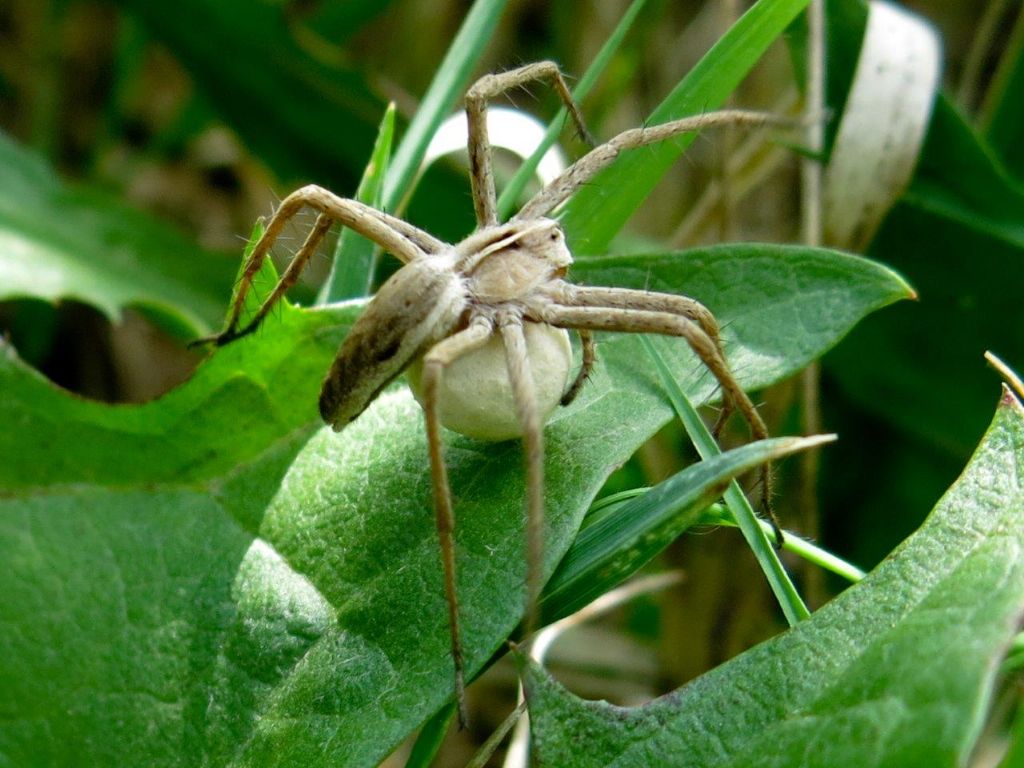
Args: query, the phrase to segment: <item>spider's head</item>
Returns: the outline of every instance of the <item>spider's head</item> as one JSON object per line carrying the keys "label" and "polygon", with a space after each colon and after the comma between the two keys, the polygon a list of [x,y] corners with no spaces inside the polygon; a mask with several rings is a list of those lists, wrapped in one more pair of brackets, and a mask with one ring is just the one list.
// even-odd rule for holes
{"label": "spider's head", "polygon": [[567,247],[564,235],[557,221],[543,218],[524,221],[515,221],[482,230],[472,235],[457,246],[459,271],[471,281],[471,291],[478,298],[494,301],[512,300],[525,296],[541,285],[564,276],[573,259]]}

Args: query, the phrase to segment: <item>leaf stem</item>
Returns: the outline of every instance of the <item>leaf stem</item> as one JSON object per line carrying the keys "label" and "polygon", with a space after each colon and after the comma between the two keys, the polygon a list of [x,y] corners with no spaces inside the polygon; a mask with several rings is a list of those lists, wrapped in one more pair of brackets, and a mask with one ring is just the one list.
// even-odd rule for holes
{"label": "leaf stem", "polygon": [[[853,583],[860,581],[867,575],[863,570],[791,531],[785,530],[785,538],[783,548],[816,565]],[[703,523],[738,527],[731,514],[721,505],[715,504],[706,511],[706,518]],[[758,523],[767,536],[774,542],[774,532],[770,524],[766,521],[758,519]]]}

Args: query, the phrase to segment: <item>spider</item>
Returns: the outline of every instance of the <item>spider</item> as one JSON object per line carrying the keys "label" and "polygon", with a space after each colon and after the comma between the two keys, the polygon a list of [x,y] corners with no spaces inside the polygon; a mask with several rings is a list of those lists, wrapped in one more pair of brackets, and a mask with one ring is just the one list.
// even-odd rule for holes
{"label": "spider", "polygon": [[[400,219],[317,186],[305,186],[284,198],[249,256],[223,332],[196,342],[223,345],[252,333],[295,281],[335,221],[351,228],[400,260],[404,265],[382,285],[345,338],[323,384],[318,406],[324,421],[338,431],[357,418],[391,381],[409,368],[411,386],[424,411],[436,517],[449,617],[456,703],[463,723],[465,685],[455,573],[454,514],[442,448],[442,426],[487,439],[523,438],[527,492],[525,636],[536,626],[542,556],[544,423],[555,407],[570,403],[583,386],[595,362],[594,331],[652,333],[682,337],[719,382],[723,403],[715,434],[734,410],[741,412],[755,438],[766,438],[768,430],[753,403],[736,381],[726,363],[715,317],[700,302],[683,296],[629,289],[573,285],[564,279],[573,260],[560,225],[550,214],[625,150],[649,145],[688,132],[728,124],[763,125],[780,119],[764,113],[727,110],[629,130],[592,149],[531,198],[508,222],[499,223],[486,120],[487,103],[502,93],[538,80],[550,81],[583,138],[590,137],[558,65],[540,61],[479,79],[465,95],[472,194],[477,230],[456,245],[446,243]],[[287,221],[307,206],[319,212],[316,222],[268,298],[245,327],[239,327],[244,301],[253,279]],[[444,390],[446,372],[496,346],[505,368],[503,383],[512,414],[465,415],[474,408],[473,393]],[[583,362],[572,382],[568,329],[579,333]],[[764,506],[772,520],[768,470],[763,470]],[[448,401],[461,398],[463,407]]]}

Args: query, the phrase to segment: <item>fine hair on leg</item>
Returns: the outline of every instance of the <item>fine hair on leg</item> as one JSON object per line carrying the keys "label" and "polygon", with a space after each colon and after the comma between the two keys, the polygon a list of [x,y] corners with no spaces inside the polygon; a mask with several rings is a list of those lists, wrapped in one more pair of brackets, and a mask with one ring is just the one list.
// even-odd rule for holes
{"label": "fine hair on leg", "polygon": [[[195,340],[192,346],[212,342],[219,346],[253,332],[275,303],[298,278],[299,274],[334,221],[350,228],[378,245],[406,264],[449,247],[443,242],[407,223],[356,201],[340,197],[321,187],[308,185],[287,196],[274,213],[244,266],[242,276],[223,331],[216,335]],[[253,280],[288,221],[307,205],[320,212],[313,230],[292,260],[271,296],[261,307],[255,318],[240,332],[238,325],[245,300]]]}
{"label": "fine hair on leg", "polygon": [[468,716],[465,707],[465,675],[459,616],[454,535],[455,520],[446,466],[444,460],[438,397],[444,369],[461,356],[481,347],[490,339],[494,329],[489,321],[478,317],[468,327],[434,346],[424,357],[423,382],[424,410],[437,530],[442,558],[452,654],[454,667],[455,694],[460,722],[464,728],[468,725]]}
{"label": "fine hair on leg", "polygon": [[576,376],[563,395],[560,401],[560,405],[567,406],[573,402],[590,376],[596,361],[596,344],[593,334],[587,329],[576,329],[581,341],[582,354],[581,365]]}
{"label": "fine hair on leg", "polygon": [[[651,333],[682,337],[718,381],[723,391],[723,397],[728,396],[746,420],[755,439],[766,439],[769,435],[766,425],[749,397],[734,378],[716,343],[696,322],[684,316],[661,311],[589,306],[570,306],[551,303],[532,308],[541,320],[557,327],[632,333]],[[783,540],[783,535],[771,503],[771,466],[767,462],[762,469],[762,504],[780,544]]]}
{"label": "fine hair on leg", "polygon": [[516,409],[522,427],[527,496],[526,537],[526,610],[524,624],[524,637],[529,643],[529,637],[538,625],[538,605],[543,565],[544,451],[542,436],[543,427],[537,407],[535,389],[521,318],[505,316],[498,319],[499,328],[506,352],[507,367]]}
{"label": "fine hair on leg", "polygon": [[569,112],[582,138],[589,143],[593,144],[580,111],[557,64],[551,61],[543,61],[522,66],[506,72],[486,75],[477,80],[467,93],[465,99],[472,192],[478,227],[492,226],[498,224],[495,186],[491,160],[491,146],[489,140],[486,117],[487,103],[506,91],[540,80],[548,80]]}

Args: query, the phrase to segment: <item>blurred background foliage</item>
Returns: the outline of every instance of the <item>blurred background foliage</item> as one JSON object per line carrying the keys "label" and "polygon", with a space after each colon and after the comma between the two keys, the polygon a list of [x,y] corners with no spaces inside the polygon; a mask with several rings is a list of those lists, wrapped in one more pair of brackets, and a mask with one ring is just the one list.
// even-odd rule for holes
{"label": "blurred background foliage", "polygon": [[[351,195],[364,168],[385,106],[393,100],[405,126],[470,5],[456,0],[182,0],[173,4],[128,0],[5,0],[0,6],[0,215],[4,227],[32,220],[47,248],[38,258],[55,265],[80,243],[107,243],[89,254],[94,267],[51,287],[38,275],[19,275],[0,257],[0,325],[22,356],[56,382],[82,396],[113,402],[152,400],[189,376],[201,356],[184,348],[186,339],[218,325],[251,223],[294,187],[309,181]],[[1018,308],[1024,285],[1022,49],[1024,30],[1018,2],[956,3],[921,0],[908,4],[939,26],[945,42],[944,84],[919,168],[905,197],[888,217],[867,253],[904,273],[921,298],[872,316],[824,360],[821,384],[822,428],[840,433],[840,443],[823,453],[818,484],[820,520],[801,519],[796,461],[783,468],[780,499],[783,521],[818,537],[827,548],[869,569],[917,526],[959,472],[991,416],[999,386],[980,358],[990,348],[1019,369],[1024,368],[1024,329]],[[753,560],[732,558],[740,539],[725,532],[682,539],[667,556],[687,572],[687,582],[665,599],[643,602],[622,617],[631,634],[595,627],[601,643],[576,642],[577,691],[631,702],[675,686],[782,627]],[[604,138],[637,124],[729,25],[728,3],[651,0],[583,109],[593,133]],[[679,247],[722,238],[793,242],[798,234],[797,157],[735,206],[728,220],[712,215],[698,234],[677,229],[739,140],[728,136],[701,139],[634,218],[627,237]],[[551,57],[569,73],[581,74],[623,14],[625,0],[510,3],[475,74]],[[407,218],[441,237],[456,240],[473,226],[465,173],[455,160],[430,169],[408,207]],[[679,428],[667,428],[610,482],[610,488],[657,483],[693,457]],[[831,24],[829,73],[832,107],[839,107],[855,60],[859,2],[829,1]],[[736,105],[773,110],[791,86],[791,50],[779,45],[733,97]],[[762,395],[775,433],[795,433],[800,425],[798,384],[793,380]],[[515,96],[520,107],[548,117],[558,106],[544,89]],[[631,651],[639,637],[674,650],[660,666]],[[804,589],[816,605],[827,599],[833,587],[804,572]],[[512,671],[499,665],[476,695],[485,700]],[[326,272],[326,257],[316,264],[302,295],[309,296]],[[117,287],[126,274],[158,275],[152,284]],[[295,224],[291,248],[312,218]]]}

